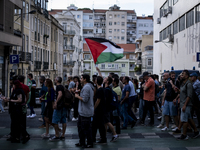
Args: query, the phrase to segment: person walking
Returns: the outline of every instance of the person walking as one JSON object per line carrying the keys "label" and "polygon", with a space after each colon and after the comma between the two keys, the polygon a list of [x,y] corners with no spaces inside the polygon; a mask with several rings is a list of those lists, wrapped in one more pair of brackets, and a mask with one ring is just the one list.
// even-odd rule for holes
{"label": "person walking", "polygon": [[[52,122],[54,126],[55,132],[55,136],[54,136],[48,139],[52,142],[60,140],[65,140],[66,123],[66,120],[67,110],[64,106],[64,96],[65,98],[64,87],[60,84],[62,83],[62,79],[61,77],[57,77],[55,78],[56,90],[56,101],[54,102],[53,109],[54,107]],[[59,133],[59,129],[58,125],[59,121],[62,125],[62,134],[60,137]]]}
{"label": "person walking", "polygon": [[[79,105],[78,110],[79,114],[78,121],[77,125],[78,125],[79,143],[75,144],[76,146],[86,148],[91,148],[93,147],[92,128],[91,128],[93,116],[94,114],[94,103],[93,99],[94,93],[94,87],[90,80],[90,76],[87,74],[83,74],[81,77],[81,83],[83,86],[83,87],[80,93],[80,97],[79,94],[75,94],[75,98],[78,98],[79,100]],[[85,141],[87,137],[87,143],[86,145]]]}
{"label": "person walking", "polygon": [[45,128],[46,127],[45,122],[44,116],[45,106],[45,100],[44,99],[47,92],[47,88],[44,83],[45,83],[45,77],[44,76],[40,76],[39,80],[42,88],[41,89],[39,94],[41,105],[41,111],[42,119],[40,118],[43,122],[41,126],[38,128]]}
{"label": "person walking", "polygon": [[44,111],[44,117],[46,124],[45,123],[46,127],[46,133],[42,134],[41,137],[44,138],[50,138],[49,131],[49,125],[54,125],[52,124],[53,108],[53,104],[55,95],[54,86],[53,88],[53,83],[50,79],[46,79],[45,83],[44,83],[47,88],[47,93],[45,94],[45,98],[41,99],[47,103],[47,104]]}
{"label": "person walking", "polygon": [[35,95],[36,83],[34,79],[33,81],[33,76],[30,72],[30,74],[28,74],[28,77],[31,82],[30,82],[28,86],[32,87],[31,88],[31,92],[30,101],[28,104],[28,106],[30,110],[30,115],[26,117],[28,118],[32,118],[36,117],[36,114],[34,110],[34,107],[36,103],[35,102]]}
{"label": "person walking", "polygon": [[155,125],[154,124],[154,116],[153,107],[155,99],[155,84],[154,80],[150,77],[148,72],[144,72],[143,74],[143,78],[145,81],[146,82],[142,85],[144,92],[144,98],[143,96],[144,102],[143,116],[142,119],[141,124],[144,124],[147,113],[148,110],[150,114],[150,121],[148,125],[151,126]]}

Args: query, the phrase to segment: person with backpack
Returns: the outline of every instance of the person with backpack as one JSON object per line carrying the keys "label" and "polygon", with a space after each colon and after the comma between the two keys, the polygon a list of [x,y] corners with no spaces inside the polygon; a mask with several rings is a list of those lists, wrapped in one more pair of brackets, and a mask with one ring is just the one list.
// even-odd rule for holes
{"label": "person with backpack", "polygon": [[187,140],[189,138],[187,134],[187,130],[188,124],[189,123],[191,127],[192,127],[194,131],[194,136],[193,134],[192,138],[197,138],[199,135],[199,131],[198,131],[194,122],[192,119],[191,112],[192,104],[193,92],[193,88],[192,84],[189,79],[189,77],[190,75],[188,70],[184,70],[182,73],[181,77],[183,81],[180,87],[180,103],[181,113],[180,117],[181,121],[181,125],[179,126],[183,126],[183,134],[179,137],[176,139],[181,140]]}
{"label": "person with backpack", "polygon": [[131,122],[132,126],[131,124],[131,128],[133,128],[135,124],[135,123],[134,119],[130,116],[129,116],[128,112],[129,98],[129,97],[131,90],[129,83],[129,77],[125,76],[123,79],[123,84],[125,84],[124,89],[123,87],[122,93],[121,102],[120,102],[122,110],[120,111],[122,111],[122,115],[124,119],[123,127],[121,128],[122,130],[127,129],[128,123],[129,122]]}
{"label": "person with backpack", "polygon": [[174,118],[173,119],[175,123],[176,127],[171,131],[175,131],[178,127],[178,112],[177,99],[178,93],[176,93],[174,89],[175,89],[175,72],[171,71],[173,72],[167,73],[165,73],[163,77],[164,77],[164,80],[167,80],[165,86],[165,94],[163,98],[162,105],[163,103],[163,113],[165,116],[166,127],[162,128],[161,131],[165,131],[169,130],[169,126],[170,116]]}
{"label": "person with backpack", "polygon": [[[53,110],[53,115],[52,122],[54,125],[55,132],[55,136],[54,136],[50,138],[49,137],[49,141],[52,141],[65,140],[66,123],[66,120],[67,110],[64,106],[64,98],[65,96],[64,91],[64,87],[60,84],[62,83],[62,79],[61,77],[57,77],[55,78],[56,90],[56,99],[53,106],[54,112]],[[59,121],[62,125],[62,134],[60,138],[59,134],[59,129],[58,125]]]}
{"label": "person with backpack", "polygon": [[[104,88],[105,86],[104,90],[105,94],[106,106],[104,120],[105,126],[107,130],[107,127],[109,127],[113,135],[113,136],[110,142],[116,141],[118,138],[119,137],[116,132],[113,126],[110,121],[110,114],[112,110],[113,112],[113,109],[117,108],[113,105],[112,104],[116,102],[116,97],[114,96],[113,95],[113,91],[110,87],[109,85],[113,82],[111,81],[113,81],[111,77],[108,76],[108,77],[104,79],[105,83],[104,81]],[[115,98],[115,100],[112,99]],[[114,100],[115,102],[113,102]]]}

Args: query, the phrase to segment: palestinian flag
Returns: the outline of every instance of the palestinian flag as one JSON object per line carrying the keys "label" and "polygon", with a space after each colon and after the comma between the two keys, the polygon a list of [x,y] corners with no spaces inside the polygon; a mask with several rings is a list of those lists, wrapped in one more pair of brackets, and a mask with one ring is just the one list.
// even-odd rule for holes
{"label": "palestinian flag", "polygon": [[94,60],[95,65],[96,64],[98,64],[106,62],[113,62],[124,57],[123,52],[124,50],[122,48],[110,41],[102,38],[85,38],[87,44],[90,50]]}

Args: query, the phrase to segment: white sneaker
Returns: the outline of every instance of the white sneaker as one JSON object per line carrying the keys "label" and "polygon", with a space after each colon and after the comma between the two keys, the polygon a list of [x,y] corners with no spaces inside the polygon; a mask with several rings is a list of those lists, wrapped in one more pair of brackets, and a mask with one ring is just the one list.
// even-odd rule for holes
{"label": "white sneaker", "polygon": [[172,129],[176,128],[176,125],[172,125],[171,128]]}
{"label": "white sneaker", "polygon": [[179,128],[177,127],[176,127],[171,130],[174,132]]}
{"label": "white sneaker", "polygon": [[40,136],[45,139],[48,138],[49,140],[50,136],[50,135],[45,133]]}
{"label": "white sneaker", "polygon": [[72,107],[71,111],[73,112],[74,110]]}
{"label": "white sneaker", "polygon": [[72,118],[72,121],[78,121],[78,118]]}
{"label": "white sneaker", "polygon": [[42,122],[43,122],[43,119],[41,118],[37,119]]}
{"label": "white sneaker", "polygon": [[33,115],[28,115],[27,118],[29,118]]}
{"label": "white sneaker", "polygon": [[161,128],[161,131],[168,131],[170,129],[166,127],[165,126],[162,130]]}
{"label": "white sneaker", "polygon": [[36,117],[36,114],[31,114],[33,115],[29,118],[33,118]]}
{"label": "white sneaker", "polygon": [[156,127],[158,128],[164,128],[164,125],[161,124]]}

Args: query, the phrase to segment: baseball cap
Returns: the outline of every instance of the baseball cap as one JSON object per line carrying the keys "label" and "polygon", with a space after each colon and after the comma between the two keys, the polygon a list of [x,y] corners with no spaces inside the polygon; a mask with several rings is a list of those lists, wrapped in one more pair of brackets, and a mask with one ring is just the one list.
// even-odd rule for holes
{"label": "baseball cap", "polygon": [[197,73],[195,72],[191,74],[190,75],[191,78],[193,76],[198,77]]}

